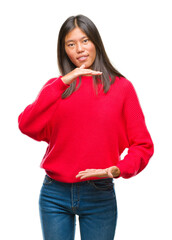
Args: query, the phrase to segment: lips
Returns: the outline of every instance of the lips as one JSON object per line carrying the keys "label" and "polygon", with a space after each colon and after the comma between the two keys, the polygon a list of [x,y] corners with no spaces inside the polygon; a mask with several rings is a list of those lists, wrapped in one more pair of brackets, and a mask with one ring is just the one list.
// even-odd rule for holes
{"label": "lips", "polygon": [[88,55],[84,55],[79,57],[76,59],[79,61],[85,61],[88,57]]}

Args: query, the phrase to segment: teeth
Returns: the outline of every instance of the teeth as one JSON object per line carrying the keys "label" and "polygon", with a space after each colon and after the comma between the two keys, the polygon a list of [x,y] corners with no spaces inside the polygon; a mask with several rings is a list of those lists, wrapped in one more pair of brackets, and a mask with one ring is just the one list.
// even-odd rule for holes
{"label": "teeth", "polygon": [[86,56],[84,56],[77,59],[81,60],[84,60],[88,57]]}

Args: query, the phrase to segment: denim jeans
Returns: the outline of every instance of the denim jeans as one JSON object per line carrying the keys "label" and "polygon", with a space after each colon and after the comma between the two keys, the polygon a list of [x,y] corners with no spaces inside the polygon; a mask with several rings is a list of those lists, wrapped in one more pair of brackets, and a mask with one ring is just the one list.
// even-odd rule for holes
{"label": "denim jeans", "polygon": [[82,182],[72,183],[65,183],[53,180],[49,176],[45,175],[44,181],[40,192],[39,203],[40,218],[43,236],[43,240],[75,240],[75,235],[76,215],[78,215],[79,225],[81,240],[112,240],[114,239],[117,220],[117,205],[113,178],[107,178],[95,180],[87,180]]}

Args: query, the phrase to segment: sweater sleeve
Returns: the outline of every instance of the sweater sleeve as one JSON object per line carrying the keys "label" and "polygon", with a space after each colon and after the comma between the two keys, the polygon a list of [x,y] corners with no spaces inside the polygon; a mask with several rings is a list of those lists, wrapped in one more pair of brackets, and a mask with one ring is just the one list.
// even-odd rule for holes
{"label": "sweater sleeve", "polygon": [[56,107],[56,103],[57,101],[61,96],[61,95],[70,85],[66,84],[61,80],[61,76],[59,77],[50,79],[43,87],[39,93],[35,101],[31,104],[26,107],[24,111],[20,114],[18,118],[18,122],[19,128],[21,132],[38,141],[44,141],[48,142],[47,131],[47,124],[51,118],[53,114]]}
{"label": "sweater sleeve", "polygon": [[124,158],[124,159],[118,162],[117,166],[120,170],[120,176],[124,178],[129,178],[135,176],[145,168],[149,161],[149,160],[153,154],[154,150],[153,142],[146,126],[144,115],[141,108],[136,92],[131,82],[129,80],[128,83],[125,101],[123,111],[126,130],[127,137],[128,141],[128,153]]}

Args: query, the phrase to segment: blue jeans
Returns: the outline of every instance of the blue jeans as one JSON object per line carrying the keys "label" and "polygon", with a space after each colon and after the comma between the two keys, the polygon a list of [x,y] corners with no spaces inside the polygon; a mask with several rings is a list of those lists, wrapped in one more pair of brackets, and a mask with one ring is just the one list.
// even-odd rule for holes
{"label": "blue jeans", "polygon": [[75,215],[79,215],[79,223],[81,240],[114,240],[117,218],[117,205],[115,192],[113,179],[109,178],[94,180],[87,180],[82,182],[72,183],[65,183],[53,180],[48,176],[46,175],[40,192],[39,205],[41,225],[44,240],[74,240],[75,236],[75,228],[76,220]]}

